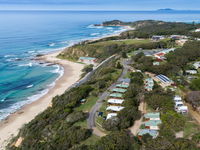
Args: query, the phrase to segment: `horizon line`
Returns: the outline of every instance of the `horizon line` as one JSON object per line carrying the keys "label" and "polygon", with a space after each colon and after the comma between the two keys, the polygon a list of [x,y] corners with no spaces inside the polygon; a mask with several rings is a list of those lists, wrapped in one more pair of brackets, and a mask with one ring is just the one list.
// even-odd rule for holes
{"label": "horizon line", "polygon": [[180,11],[194,11],[192,12],[196,11],[200,11],[200,10],[194,10],[180,9],[181,10],[177,9],[172,9],[170,10],[164,9],[148,10],[107,10],[99,9],[93,10],[87,9],[89,10],[85,9],[0,9],[0,11],[108,11],[113,12],[111,11],[116,11],[121,12],[119,11],[124,12],[141,12],[148,11],[146,12],[153,11],[167,12]]}

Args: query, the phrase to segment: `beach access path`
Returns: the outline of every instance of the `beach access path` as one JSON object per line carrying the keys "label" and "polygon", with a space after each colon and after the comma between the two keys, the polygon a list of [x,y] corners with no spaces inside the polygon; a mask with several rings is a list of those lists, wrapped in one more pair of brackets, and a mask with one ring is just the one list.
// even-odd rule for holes
{"label": "beach access path", "polygon": [[53,53],[42,56],[41,60],[52,63],[59,64],[64,68],[64,72],[63,76],[59,78],[56,82],[55,86],[51,89],[49,91],[46,95],[43,96],[38,100],[30,104],[28,104],[23,107],[18,111],[12,114],[5,120],[0,122],[0,150],[3,150],[9,141],[13,136],[16,136],[20,128],[25,124],[29,122],[33,119],[40,113],[44,111],[46,108],[51,107],[51,101],[54,96],[63,94],[66,90],[67,89],[79,80],[82,72],[81,70],[82,70],[84,66],[85,65],[81,64],[59,59],[56,56],[61,52],[57,52]]}

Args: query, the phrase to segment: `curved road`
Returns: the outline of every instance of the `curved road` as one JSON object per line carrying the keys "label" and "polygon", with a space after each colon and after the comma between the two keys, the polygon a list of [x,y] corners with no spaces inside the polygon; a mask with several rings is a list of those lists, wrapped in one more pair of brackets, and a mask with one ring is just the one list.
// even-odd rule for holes
{"label": "curved road", "polygon": [[[99,98],[96,103],[92,108],[90,112],[89,111],[89,116],[87,120],[88,126],[88,128],[93,130],[93,134],[94,134],[101,137],[106,135],[105,133],[101,131],[97,128],[96,129],[95,120],[96,114],[98,110],[99,110],[103,103],[103,99],[104,100],[109,96],[109,92],[108,91],[113,88],[115,87],[116,83],[113,84],[107,89],[108,90],[104,92],[99,95]],[[128,63],[129,65],[129,60],[127,59],[125,60],[123,60],[122,63],[123,67],[123,71],[119,78],[118,78],[117,82],[124,78],[125,77],[127,73],[129,68]]]}

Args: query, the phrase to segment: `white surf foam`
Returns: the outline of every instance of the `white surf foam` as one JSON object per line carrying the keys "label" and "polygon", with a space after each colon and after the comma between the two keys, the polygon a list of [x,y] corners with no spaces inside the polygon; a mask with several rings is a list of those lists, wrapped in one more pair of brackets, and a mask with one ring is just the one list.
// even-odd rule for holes
{"label": "white surf foam", "polygon": [[37,100],[43,96],[48,93],[49,89],[45,89],[45,90],[39,92],[35,95],[28,97],[27,100],[21,101],[14,104],[7,108],[3,109],[0,110],[0,120],[2,120],[9,116],[11,114],[15,112],[24,106],[24,105],[29,104]]}
{"label": "white surf foam", "polygon": [[32,83],[31,85],[29,85],[25,88],[30,88],[34,86]]}
{"label": "white surf foam", "polygon": [[89,35],[94,36],[99,35],[101,33],[92,33]]}
{"label": "white surf foam", "polygon": [[20,64],[17,66],[22,67],[32,67],[33,65],[33,63],[28,63],[26,64]]}

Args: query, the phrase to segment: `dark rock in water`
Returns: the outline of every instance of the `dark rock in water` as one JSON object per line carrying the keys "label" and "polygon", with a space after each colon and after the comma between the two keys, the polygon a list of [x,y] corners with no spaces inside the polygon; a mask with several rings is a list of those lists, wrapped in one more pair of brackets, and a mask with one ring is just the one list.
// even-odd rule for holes
{"label": "dark rock in water", "polygon": [[94,24],[94,26],[102,26],[102,24]]}
{"label": "dark rock in water", "polygon": [[21,61],[23,59],[19,58],[16,58],[15,61]]}
{"label": "dark rock in water", "polygon": [[44,54],[37,54],[36,57],[40,57],[44,56]]}
{"label": "dark rock in water", "polygon": [[52,66],[56,64],[50,63],[45,66]]}

